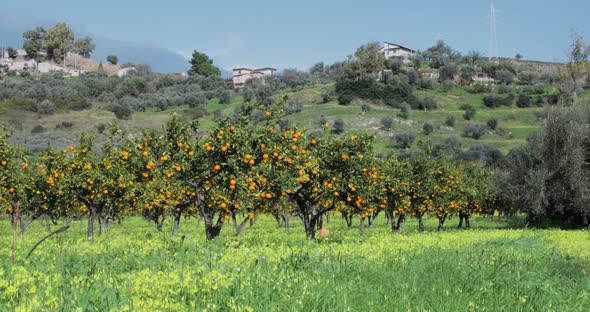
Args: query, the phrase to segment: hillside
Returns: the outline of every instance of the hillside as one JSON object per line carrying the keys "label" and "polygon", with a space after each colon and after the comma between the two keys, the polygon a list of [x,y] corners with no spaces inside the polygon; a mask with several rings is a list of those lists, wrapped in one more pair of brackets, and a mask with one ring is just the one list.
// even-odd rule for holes
{"label": "hillside", "polygon": [[[408,120],[399,117],[401,110],[384,105],[369,104],[370,110],[364,114],[359,103],[347,106],[339,105],[335,98],[324,104],[318,104],[321,100],[321,94],[333,90],[335,84],[329,83],[305,88],[299,91],[287,91],[280,94],[292,97],[304,97],[307,101],[300,112],[287,116],[291,125],[298,125],[310,131],[319,130],[319,117],[324,116],[331,125],[336,118],[341,118],[345,125],[345,133],[350,134],[368,132],[376,135],[376,151],[384,153],[400,148],[391,140],[395,134],[410,131],[416,133],[416,141],[430,141],[434,143],[444,143],[448,137],[456,137],[460,139],[464,148],[472,144],[489,144],[506,153],[513,147],[523,144],[528,136],[538,128],[542,121],[538,116],[543,112],[541,107],[518,108],[514,106],[510,107],[488,108],[483,105],[483,94],[470,94],[459,88],[446,92],[441,90],[417,91],[418,94],[429,95],[436,99],[438,107],[432,110],[411,110]],[[17,125],[15,139],[38,150],[50,143],[63,147],[74,144],[82,131],[95,132],[98,126],[116,120],[121,124],[122,128],[130,133],[136,133],[142,128],[159,128],[172,113],[177,113],[185,118],[189,118],[201,112],[203,108],[176,107],[162,111],[154,109],[135,112],[129,120],[117,120],[112,112],[105,110],[106,105],[95,105],[94,108],[80,111],[60,111],[50,116],[40,116],[36,114],[4,107],[0,122],[5,125]],[[238,95],[229,104],[219,104],[219,99],[213,99],[206,102],[206,109],[209,114],[197,120],[204,130],[212,129],[215,125],[213,113],[218,110],[229,116],[244,100]],[[465,125],[474,123],[485,124],[490,117],[497,117],[499,124],[497,131],[488,131],[478,140],[462,136]],[[463,118],[464,111],[460,107],[464,104],[472,104],[477,110],[474,118],[468,121]],[[421,130],[425,122],[441,127],[429,135],[425,135]],[[385,117],[393,117],[393,125],[390,131],[383,130],[381,120]],[[448,115],[454,116],[456,121],[454,128],[446,126],[445,121]],[[43,126],[47,131],[40,133],[31,133],[36,126]],[[74,127],[68,128],[62,127],[62,122],[72,122]]]}

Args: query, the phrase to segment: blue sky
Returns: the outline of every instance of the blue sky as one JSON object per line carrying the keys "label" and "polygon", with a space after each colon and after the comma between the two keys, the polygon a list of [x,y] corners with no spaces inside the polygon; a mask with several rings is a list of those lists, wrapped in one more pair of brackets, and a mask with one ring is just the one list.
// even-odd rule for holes
{"label": "blue sky", "polygon": [[[62,1],[30,0],[23,6],[20,1],[3,1],[1,15],[43,21],[64,21],[78,32],[141,44],[161,46],[188,57],[194,49],[205,52],[220,66],[227,69],[237,66],[268,66],[305,69],[319,61],[330,63],[344,59],[360,45],[373,41],[389,41],[422,50],[434,44],[436,40],[442,39],[463,53],[473,49],[489,55],[489,0],[393,0],[333,1],[309,0],[287,1],[250,0],[198,1],[167,0],[163,1],[109,0],[92,1],[70,0]],[[570,29],[577,28],[590,38],[590,1],[575,0],[551,1],[516,0],[494,0],[498,12],[497,36],[499,55],[511,57],[520,52],[526,59],[549,61],[562,61],[570,40]]]}

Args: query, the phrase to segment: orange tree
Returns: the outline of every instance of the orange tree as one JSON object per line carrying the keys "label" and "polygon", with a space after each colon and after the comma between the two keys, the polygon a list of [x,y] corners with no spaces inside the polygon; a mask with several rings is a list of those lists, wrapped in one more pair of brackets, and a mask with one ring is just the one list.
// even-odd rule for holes
{"label": "orange tree", "polygon": [[486,213],[490,208],[486,206],[493,205],[493,199],[494,197],[491,191],[491,174],[484,166],[483,162],[465,162],[461,164],[462,170],[460,177],[465,181],[463,189],[465,200],[464,204],[459,207],[459,222],[458,227],[461,228],[464,221],[467,228],[470,228],[470,216],[474,213]]}
{"label": "orange tree", "polygon": [[409,213],[414,217],[418,219],[418,227],[419,231],[424,231],[423,217],[431,210],[433,205],[432,196],[432,191],[436,183],[432,179],[434,168],[434,161],[429,153],[423,151],[420,155],[409,160],[411,166],[411,170],[408,181],[404,181],[402,185],[405,189],[407,197],[405,204],[409,206]]}
{"label": "orange tree", "polygon": [[358,217],[360,221],[360,232],[364,235],[365,225],[365,220],[369,220],[369,225],[371,226],[378,214],[382,211],[383,207],[379,200],[379,192],[382,192],[381,183],[385,177],[383,173],[378,169],[379,165],[373,155],[372,147],[373,137],[352,135],[351,138],[341,137],[339,141],[331,141],[334,143],[327,147],[327,151],[340,151],[339,157],[337,157],[332,161],[330,170],[338,175],[338,180],[333,176],[331,180],[335,182],[342,181],[339,183],[334,183],[335,189],[332,193],[334,196],[333,202],[338,203],[338,209],[344,217],[349,228],[354,216]]}
{"label": "orange tree", "polygon": [[[411,200],[409,194],[411,190],[411,174],[412,170],[411,163],[407,160],[398,160],[396,156],[386,159],[380,160],[377,166],[385,177],[379,184],[380,192],[374,194],[379,196],[374,200],[378,201],[383,208],[391,225],[392,231],[401,232],[402,224],[405,220],[410,209]],[[397,222],[394,220],[397,215]]]}
{"label": "orange tree", "polygon": [[125,146],[125,150],[128,154],[130,159],[127,169],[132,175],[135,181],[133,188],[138,197],[136,210],[147,219],[153,221],[160,232],[167,215],[171,215],[174,220],[173,234],[175,237],[178,233],[179,222],[182,216],[187,217],[194,213],[194,201],[196,194],[193,189],[181,179],[179,173],[184,167],[174,160],[182,159],[182,155],[194,156],[195,152],[188,143],[192,140],[194,125],[181,123],[174,114],[171,119],[166,122],[162,132],[158,132],[151,130],[144,130],[141,137],[134,140],[129,140]]}
{"label": "orange tree", "polygon": [[69,152],[63,157],[60,171],[64,172],[64,178],[59,181],[63,184],[56,187],[68,192],[80,205],[78,210],[81,215],[86,214],[88,218],[88,237],[91,241],[94,236],[94,223],[98,220],[100,233],[104,232],[109,223],[122,215],[130,213],[130,207],[134,207],[137,201],[136,194],[128,187],[134,183],[125,163],[130,160],[130,155],[127,151],[118,149],[114,143],[114,137],[117,130],[111,125],[108,136],[102,147],[102,159],[92,150],[94,138],[84,132],[81,136],[79,145],[75,147],[71,146]]}
{"label": "orange tree", "polygon": [[30,180],[29,173],[31,173],[28,162],[25,160],[26,149],[20,146],[10,144],[8,141],[11,135],[11,131],[4,131],[0,136],[0,198],[2,202],[2,213],[10,215],[12,224],[15,230],[19,220],[22,226],[23,212],[27,211],[24,206],[31,206],[37,197],[30,197],[36,193],[30,191]]}
{"label": "orange tree", "polygon": [[247,197],[249,172],[255,168],[260,159],[253,156],[259,145],[260,134],[256,126],[251,124],[249,120],[249,114],[255,109],[255,105],[245,105],[237,124],[230,124],[228,119],[220,121],[216,128],[206,137],[198,137],[186,143],[189,147],[184,151],[170,156],[170,163],[179,167],[175,170],[178,178],[191,187],[197,211],[200,217],[204,219],[206,238],[210,240],[218,236],[224,223],[237,214],[243,214],[245,220],[236,226],[236,231],[240,231],[244,224],[258,207],[249,203]]}
{"label": "orange tree", "polygon": [[361,170],[362,165],[356,162],[364,157],[364,154],[371,154],[371,138],[366,136],[356,137],[337,137],[329,135],[321,138],[315,137],[306,138],[301,131],[295,128],[280,131],[272,125],[268,125],[256,152],[256,157],[260,162],[256,169],[256,173],[251,179],[249,190],[255,202],[264,210],[271,213],[276,213],[278,205],[285,201],[292,204],[293,211],[302,221],[308,238],[314,241],[316,228],[322,226],[322,218],[328,211],[332,211],[345,205],[353,205],[352,198],[350,203],[346,201],[348,195],[353,196],[360,207],[365,203],[361,195],[352,194],[359,188],[358,180],[362,178],[363,174]]}
{"label": "orange tree", "polygon": [[48,147],[43,153],[37,156],[34,166],[38,175],[36,179],[36,187],[42,194],[42,201],[39,207],[54,223],[60,218],[66,218],[69,222],[73,216],[77,214],[75,210],[76,206],[72,200],[70,190],[65,182],[66,178],[65,173],[65,161],[67,154],[66,149],[60,152],[53,148]]}
{"label": "orange tree", "polygon": [[466,204],[464,178],[462,171],[462,166],[460,163],[448,160],[443,155],[435,160],[434,165],[434,170],[432,179],[435,183],[431,192],[432,205],[433,213],[439,220],[438,230],[442,230],[445,221],[448,217],[452,217],[458,214],[461,209]]}

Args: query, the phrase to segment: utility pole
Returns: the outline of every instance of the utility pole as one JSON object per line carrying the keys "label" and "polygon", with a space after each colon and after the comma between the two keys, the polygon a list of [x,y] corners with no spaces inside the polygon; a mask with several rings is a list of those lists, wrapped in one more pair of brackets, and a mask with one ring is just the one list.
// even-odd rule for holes
{"label": "utility pole", "polygon": [[497,36],[496,29],[496,11],[493,0],[491,0],[490,11],[489,20],[490,18],[490,40],[489,55],[490,61],[494,59],[495,58],[497,63],[499,61],[498,54]]}

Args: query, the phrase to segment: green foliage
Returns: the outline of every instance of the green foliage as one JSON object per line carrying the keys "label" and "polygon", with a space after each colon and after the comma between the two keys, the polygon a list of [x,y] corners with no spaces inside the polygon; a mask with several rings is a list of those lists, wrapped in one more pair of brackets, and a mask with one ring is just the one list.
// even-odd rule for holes
{"label": "green foliage", "polygon": [[115,103],[111,106],[111,110],[115,115],[117,119],[121,119],[126,120],[130,119],[133,113],[133,111],[129,105],[125,102],[117,102],[119,103]]}
{"label": "green foliage", "polygon": [[38,61],[42,60],[41,59],[40,51],[45,48],[45,40],[46,30],[42,27],[37,27],[33,30],[28,30],[23,33],[23,48],[26,52],[28,56]]}
{"label": "green foliage", "polygon": [[422,130],[425,135],[429,135],[434,132],[435,128],[434,125],[433,125],[429,123],[424,123],[422,129]]}
{"label": "green foliage", "polygon": [[82,56],[82,57],[89,58],[91,54],[94,50],[96,47],[91,38],[87,36],[83,38],[75,40],[73,43],[73,52],[74,52]]}
{"label": "green foliage", "polygon": [[36,112],[42,115],[50,115],[54,114],[56,110],[56,106],[51,101],[47,100],[43,100],[41,103],[36,105]]}
{"label": "green foliage", "polygon": [[195,50],[192,55],[192,59],[188,62],[192,65],[188,72],[190,76],[198,75],[206,77],[211,77],[209,76],[218,77],[221,73],[219,69],[213,65],[213,60],[209,59],[207,55],[199,52]]}
{"label": "green foliage", "polygon": [[556,108],[549,116],[539,133],[529,138],[527,145],[513,150],[508,157],[510,161],[507,169],[513,190],[510,194],[512,204],[528,213],[530,221],[535,222],[546,220],[554,220],[565,226],[588,226],[590,222],[590,206],[588,196],[590,192],[590,173],[587,161],[590,154],[588,142],[590,138],[590,130],[587,125],[590,121],[590,109],[586,104],[571,108]]}
{"label": "green foliage", "polygon": [[333,133],[337,135],[344,133],[345,129],[345,125],[343,120],[340,118],[339,118],[335,120],[333,125],[332,132]]}
{"label": "green foliage", "polygon": [[45,48],[49,57],[57,62],[63,61],[64,55],[70,50],[70,46],[74,39],[74,34],[72,30],[64,23],[59,23],[49,28],[48,28],[44,38]]}
{"label": "green foliage", "polygon": [[455,116],[451,115],[448,115],[445,120],[445,125],[447,125],[449,127],[454,127],[455,125],[456,120]]}
{"label": "green foliage", "polygon": [[17,53],[16,49],[12,48],[13,47],[8,47],[6,50],[7,53],[9,58],[16,58],[17,54]]}
{"label": "green foliage", "polygon": [[486,125],[480,124],[469,124],[464,127],[464,128],[463,132],[464,136],[472,138],[477,140],[479,139],[487,132],[488,128]]}
{"label": "green foliage", "polygon": [[386,116],[388,117],[384,117],[381,119],[382,129],[386,131],[390,131],[392,129],[393,125],[393,121],[394,121],[392,117]]}
{"label": "green foliage", "polygon": [[117,64],[119,60],[117,56],[115,55],[111,54],[107,56],[106,60],[113,65],[117,65]]}
{"label": "green foliage", "polygon": [[465,112],[463,116],[465,120],[471,120],[475,115],[477,111],[476,108],[471,105],[470,105],[467,104],[462,106],[462,110],[463,108]]}
{"label": "green foliage", "polygon": [[400,145],[401,147],[406,149],[410,147],[414,142],[416,138],[415,134],[412,132],[403,132],[396,134],[393,138],[394,142]]}
{"label": "green foliage", "polygon": [[499,122],[497,118],[493,116],[494,117],[490,117],[487,121],[487,124],[488,128],[492,130],[496,130]]}

